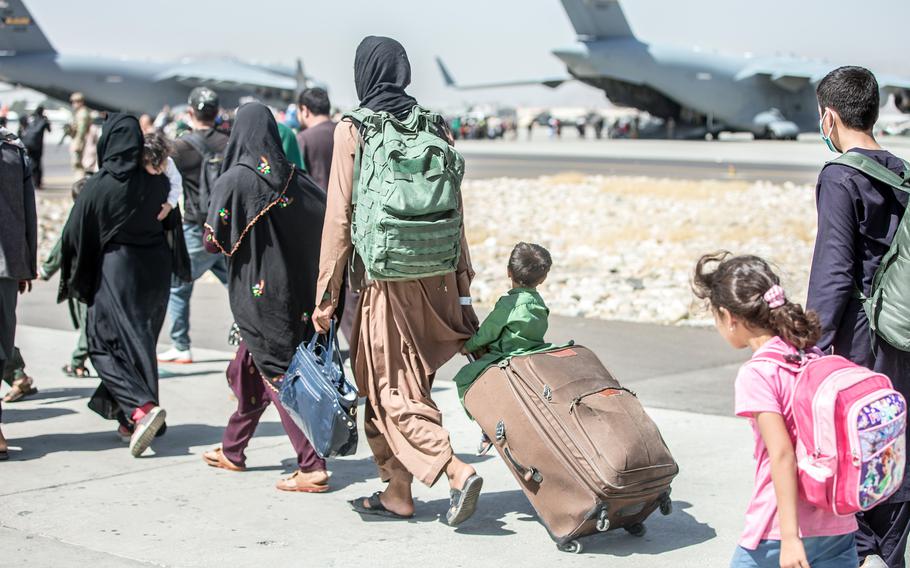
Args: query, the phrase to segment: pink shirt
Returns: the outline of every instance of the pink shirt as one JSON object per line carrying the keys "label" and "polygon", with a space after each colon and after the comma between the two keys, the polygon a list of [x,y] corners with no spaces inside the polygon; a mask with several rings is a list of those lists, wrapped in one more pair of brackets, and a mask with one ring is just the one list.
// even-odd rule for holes
{"label": "pink shirt", "polygon": [[[772,480],[770,459],[753,414],[761,412],[774,412],[783,416],[793,439],[795,440],[795,428],[790,407],[791,394],[797,376],[773,363],[753,360],[762,357],[763,351],[770,350],[794,354],[796,350],[776,336],[754,353],[752,360],[744,364],[739,371],[735,384],[735,411],[737,416],[748,418],[753,431],[756,466],[754,489],[746,514],[745,528],[739,544],[745,549],[755,550],[761,540],[780,540],[780,532],[776,497]],[[834,536],[852,533],[858,529],[854,516],[840,517],[831,512],[816,508],[800,499],[797,507],[800,537]]]}

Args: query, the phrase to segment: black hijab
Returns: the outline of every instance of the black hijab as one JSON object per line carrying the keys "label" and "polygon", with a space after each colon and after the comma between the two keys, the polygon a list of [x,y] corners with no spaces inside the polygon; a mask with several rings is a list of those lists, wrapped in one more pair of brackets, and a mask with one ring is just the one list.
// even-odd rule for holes
{"label": "black hijab", "polygon": [[275,119],[267,107],[256,101],[243,105],[238,109],[225,152],[220,176],[214,185],[206,222],[219,246],[229,257],[239,246],[247,229],[265,209],[273,205],[281,197],[291,180],[294,167],[287,159],[284,153]]}
{"label": "black hijab", "polygon": [[265,377],[272,379],[283,374],[290,363],[296,348],[312,330],[309,319],[313,310],[326,198],[324,193],[310,177],[296,170],[284,156],[276,123],[270,111],[260,103],[248,103],[238,110],[226,150],[222,172],[214,185],[206,223],[207,239],[229,257],[229,275],[228,288],[232,313],[257,367]]}
{"label": "black hijab", "polygon": [[404,90],[411,82],[411,69],[407,55],[402,45],[394,39],[378,36],[366,36],[356,49],[354,68],[355,85],[361,106],[376,112],[386,111],[400,120],[405,119],[417,101]]}
{"label": "black hijab", "polygon": [[[144,199],[157,194],[169,183],[163,175],[149,175],[141,166],[143,136],[137,119],[129,115],[116,113],[109,116],[103,125],[102,134],[97,147],[100,164],[100,170],[91,176],[75,203],[63,231],[61,251],[61,276],[58,302],[68,297],[91,305],[95,293],[101,260],[105,248],[137,211]],[[179,211],[174,210],[163,227],[176,256],[187,257],[182,235],[170,235],[164,227],[179,227]]]}

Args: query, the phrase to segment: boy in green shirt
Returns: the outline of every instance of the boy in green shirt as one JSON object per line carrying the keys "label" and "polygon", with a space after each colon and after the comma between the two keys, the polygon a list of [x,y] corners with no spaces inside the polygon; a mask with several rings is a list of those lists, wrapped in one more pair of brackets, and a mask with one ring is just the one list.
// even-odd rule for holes
{"label": "boy in green shirt", "polygon": [[478,358],[460,370],[454,380],[457,386],[459,397],[463,402],[465,394],[472,384],[488,367],[513,356],[544,350],[551,346],[543,340],[548,327],[549,310],[535,288],[546,280],[552,261],[549,252],[539,245],[520,242],[513,248],[508,265],[508,275],[512,283],[512,290],[498,300],[493,310],[484,321],[476,333],[467,341],[462,349],[463,354],[472,354]]}

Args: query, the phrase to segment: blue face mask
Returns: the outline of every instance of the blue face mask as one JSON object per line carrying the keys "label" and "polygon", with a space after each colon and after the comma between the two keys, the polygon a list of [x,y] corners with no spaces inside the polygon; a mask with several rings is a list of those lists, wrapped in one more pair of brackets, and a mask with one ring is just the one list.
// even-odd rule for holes
{"label": "blue face mask", "polygon": [[819,130],[823,141],[827,147],[830,151],[835,153],[839,153],[839,150],[835,146],[830,137],[831,132],[833,132],[833,125],[831,130],[826,136],[823,125],[824,116],[827,115],[827,110],[822,116],[819,121]]}

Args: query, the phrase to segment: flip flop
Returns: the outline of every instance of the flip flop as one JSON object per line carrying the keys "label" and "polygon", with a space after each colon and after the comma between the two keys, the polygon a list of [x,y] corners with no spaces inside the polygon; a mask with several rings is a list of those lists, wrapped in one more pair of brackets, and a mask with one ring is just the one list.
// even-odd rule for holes
{"label": "flip flop", "polygon": [[[380,498],[381,492],[377,491],[371,497],[362,497],[349,502],[353,510],[363,515],[371,515],[378,516],[400,520],[404,520],[412,518],[414,514],[406,516],[398,514],[385,508],[382,503]],[[364,506],[363,500],[366,499],[369,507]]]}
{"label": "flip flop", "polygon": [[479,476],[473,473],[465,482],[461,490],[453,489],[450,492],[450,499],[451,505],[446,515],[447,523],[451,526],[457,526],[471,517],[475,512],[477,503],[483,483],[483,479]]}

